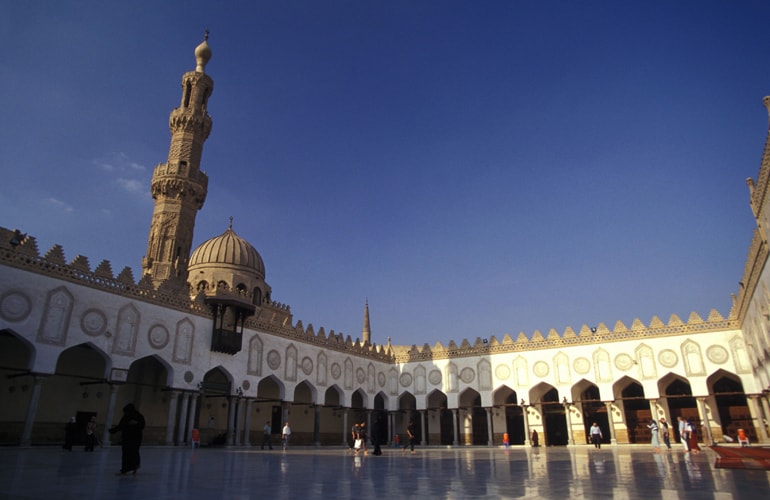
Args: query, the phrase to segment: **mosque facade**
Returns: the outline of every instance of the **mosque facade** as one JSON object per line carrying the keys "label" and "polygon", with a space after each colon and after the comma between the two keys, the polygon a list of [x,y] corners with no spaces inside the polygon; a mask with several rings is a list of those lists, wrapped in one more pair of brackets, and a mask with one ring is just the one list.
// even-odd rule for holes
{"label": "mosque facade", "polygon": [[116,274],[106,259],[93,268],[88,258],[79,255],[67,263],[60,245],[41,253],[34,236],[0,227],[0,443],[26,446],[61,443],[65,424],[73,415],[81,426],[95,415],[105,444],[111,441],[106,429],[118,421],[120,408],[133,402],[147,420],[145,443],[187,446],[197,437],[203,445],[253,446],[260,443],[266,422],[277,437],[284,422],[290,422],[294,445],[347,445],[352,424],[363,422],[384,441],[393,442],[412,420],[423,445],[532,445],[567,446],[588,444],[588,428],[597,421],[607,443],[650,443],[649,419],[693,419],[705,444],[727,441],[743,428],[753,442],[770,443],[770,270],[766,269],[768,255],[770,140],[766,146],[757,179],[748,179],[750,205],[757,224],[733,307],[725,317],[713,309],[706,319],[696,315],[614,324],[523,335],[408,346],[375,343],[372,338],[368,302],[364,307],[362,334],[356,339],[294,320],[290,306],[274,301],[259,252],[233,230],[232,219],[227,230],[192,250],[195,216],[206,200],[208,177],[200,169],[204,142],[213,128],[207,108],[215,83],[204,70],[212,52],[206,40],[195,49],[196,70],[183,74],[181,103],[170,114],[171,142],[167,161],[154,169],[151,186],[154,207],[141,276],[137,281],[128,267]]}

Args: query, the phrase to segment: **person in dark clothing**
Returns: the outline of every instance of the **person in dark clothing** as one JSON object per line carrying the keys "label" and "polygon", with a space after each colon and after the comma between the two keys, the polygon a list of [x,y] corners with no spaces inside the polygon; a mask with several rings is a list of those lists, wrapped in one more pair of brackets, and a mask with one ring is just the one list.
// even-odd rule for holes
{"label": "person in dark clothing", "polygon": [[371,438],[374,449],[373,451],[373,455],[378,456],[382,454],[381,447],[380,426],[380,422],[379,417],[376,417],[372,431]]}
{"label": "person in dark clothing", "polygon": [[266,443],[271,451],[272,450],[271,437],[271,424],[269,420],[267,420],[265,425],[263,429],[263,439],[261,449],[264,450]]}
{"label": "person in dark clothing", "polygon": [[145,423],[145,419],[138,411],[133,404],[129,403],[123,409],[124,414],[119,423],[115,426],[109,429],[110,434],[121,432],[122,449],[122,466],[119,474],[122,475],[131,472],[136,475],[141,463],[139,449],[141,445]]}
{"label": "person in dark clothing", "polygon": [[411,447],[411,454],[415,453],[414,448],[415,441],[414,426],[413,420],[410,420],[406,429],[408,440],[404,445],[402,449],[402,454],[404,453],[407,447]]}
{"label": "person in dark clothing", "polygon": [[78,427],[77,429],[76,419],[73,415],[70,420],[65,427],[65,440],[64,444],[62,448],[68,451],[72,451],[72,446],[76,440]]}
{"label": "person in dark clothing", "polygon": [[86,428],[85,445],[84,451],[90,452],[94,452],[94,448],[98,443],[98,438],[96,434],[96,417],[92,416],[89,421]]}

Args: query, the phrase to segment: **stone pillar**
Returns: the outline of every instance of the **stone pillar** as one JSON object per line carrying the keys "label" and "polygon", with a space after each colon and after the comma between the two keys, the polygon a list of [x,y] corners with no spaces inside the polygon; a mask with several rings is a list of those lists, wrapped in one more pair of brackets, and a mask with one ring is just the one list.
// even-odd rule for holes
{"label": "stone pillar", "polygon": [[454,437],[453,446],[459,446],[459,409],[452,409],[454,430]]}
{"label": "stone pillar", "polygon": [[342,446],[348,446],[348,436],[349,428],[348,421],[348,415],[349,409],[344,407],[343,412],[343,421]]}
{"label": "stone pillar", "polygon": [[253,400],[249,398],[245,398],[245,407],[244,411],[245,415],[244,424],[243,441],[243,445],[249,447],[251,446],[250,439],[251,417],[251,409]]}
{"label": "stone pillar", "polygon": [[320,426],[321,408],[318,406],[313,407],[314,413],[314,427],[313,434],[314,432],[313,439],[314,444],[317,448],[321,446],[320,437]]}
{"label": "stone pillar", "polygon": [[607,411],[608,417],[608,422],[611,441],[611,445],[617,445],[616,432],[615,434],[614,418],[612,404],[614,404],[610,401],[606,401],[608,402],[604,402]]}
{"label": "stone pillar", "polygon": [[768,424],[770,424],[770,403],[768,400],[770,397],[768,394],[764,394],[760,399],[761,405],[764,411],[764,415],[765,419],[762,426],[765,430],[766,433],[768,433]]}
{"label": "stone pillar", "polygon": [[492,446],[494,443],[493,435],[492,418],[492,412],[493,408],[489,407],[490,408],[485,408],[487,424],[488,434],[488,446]]}
{"label": "stone pillar", "polygon": [[371,443],[371,435],[373,431],[372,429],[371,422],[371,412],[370,410],[366,410],[366,427],[367,431],[366,433],[368,440],[369,438],[369,443]]}
{"label": "stone pillar", "polygon": [[567,426],[568,436],[568,445],[573,445],[575,444],[572,426],[571,409],[572,405],[565,402],[563,404],[565,412],[565,417]]}
{"label": "stone pillar", "polygon": [[108,430],[112,427],[112,424],[117,397],[117,393],[119,386],[115,384],[110,384],[110,393],[104,427],[102,441],[102,446],[106,447],[110,445],[110,439],[111,435]]}
{"label": "stone pillar", "polygon": [[169,394],[169,404],[166,428],[165,445],[171,445],[174,443],[174,431],[179,395],[179,391],[175,390],[171,390]]}
{"label": "stone pillar", "polygon": [[525,444],[529,446],[533,445],[532,444],[531,439],[531,434],[529,422],[529,413],[527,405],[522,405],[522,410],[525,432]]}
{"label": "stone pillar", "polygon": [[426,438],[427,434],[426,421],[426,410],[419,410],[421,421],[421,440],[420,445],[424,447],[427,443]]}
{"label": "stone pillar", "polygon": [[226,446],[233,446],[235,441],[235,430],[236,411],[237,409],[236,398],[229,396],[227,397],[228,403],[228,412],[226,434]]}
{"label": "stone pillar", "polygon": [[697,397],[696,400],[698,409],[703,427],[705,431],[704,442],[705,445],[713,445],[713,437],[710,423],[708,415],[708,409],[705,397]]}
{"label": "stone pillar", "polygon": [[388,443],[392,444],[394,443],[395,429],[395,423],[394,421],[395,417],[393,412],[388,412],[388,419],[387,417],[388,425]]}
{"label": "stone pillar", "polygon": [[31,446],[31,435],[39,402],[42,384],[44,378],[38,375],[33,375],[33,385],[26,411],[25,420],[20,443],[22,447],[27,447]]}
{"label": "stone pillar", "polygon": [[238,446],[242,445],[243,415],[244,401],[239,395],[236,399],[236,416],[235,429],[234,444]]}
{"label": "stone pillar", "polygon": [[187,431],[186,435],[188,444],[192,444],[192,433],[195,426],[195,419],[197,408],[197,401],[200,395],[197,391],[190,394],[189,400],[189,404],[187,412]]}
{"label": "stone pillar", "polygon": [[764,425],[764,420],[762,414],[762,410],[759,403],[760,395],[752,395],[747,397],[749,404],[749,408],[756,431],[757,429],[759,440],[762,442],[768,442],[768,435],[767,430]]}
{"label": "stone pillar", "polygon": [[283,418],[281,424],[281,428],[283,428],[284,424],[289,421],[289,412],[291,407],[291,403],[287,402],[283,402],[281,403],[282,409],[282,414]]}
{"label": "stone pillar", "polygon": [[176,438],[176,444],[185,444],[186,428],[188,413],[189,401],[192,395],[191,393],[181,393],[181,407],[179,411]]}

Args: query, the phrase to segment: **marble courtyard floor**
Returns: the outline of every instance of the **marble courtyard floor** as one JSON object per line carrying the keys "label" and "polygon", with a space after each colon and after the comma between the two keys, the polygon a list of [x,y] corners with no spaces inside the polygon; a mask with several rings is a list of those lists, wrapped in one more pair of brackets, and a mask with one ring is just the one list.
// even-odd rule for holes
{"label": "marble courtyard floor", "polygon": [[647,446],[621,445],[596,450],[588,446],[546,448],[500,447],[419,447],[414,454],[403,455],[399,449],[384,448],[382,457],[355,455],[340,447],[309,448],[295,447],[285,453],[276,447],[273,451],[261,451],[258,447],[222,448],[142,447],[142,468],[136,476],[116,476],[121,460],[120,448],[115,446],[86,453],[79,449],[69,452],[54,447],[0,448],[0,499],[135,499],[368,498],[516,498],[719,499],[770,498],[770,472],[764,470],[718,469],[714,467],[717,456],[710,448],[695,456],[683,453],[681,446],[670,453],[656,454]]}

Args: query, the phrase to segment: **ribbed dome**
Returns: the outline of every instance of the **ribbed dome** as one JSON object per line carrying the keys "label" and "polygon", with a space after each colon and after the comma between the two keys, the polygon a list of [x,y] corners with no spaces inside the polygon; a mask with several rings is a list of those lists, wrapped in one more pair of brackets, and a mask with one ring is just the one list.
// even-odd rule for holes
{"label": "ribbed dome", "polygon": [[219,268],[231,270],[237,270],[251,274],[255,274],[260,278],[264,279],[265,275],[264,263],[260,255],[252,245],[240,237],[230,227],[221,235],[207,240],[194,250],[190,258],[188,269],[191,271],[204,268]]}

